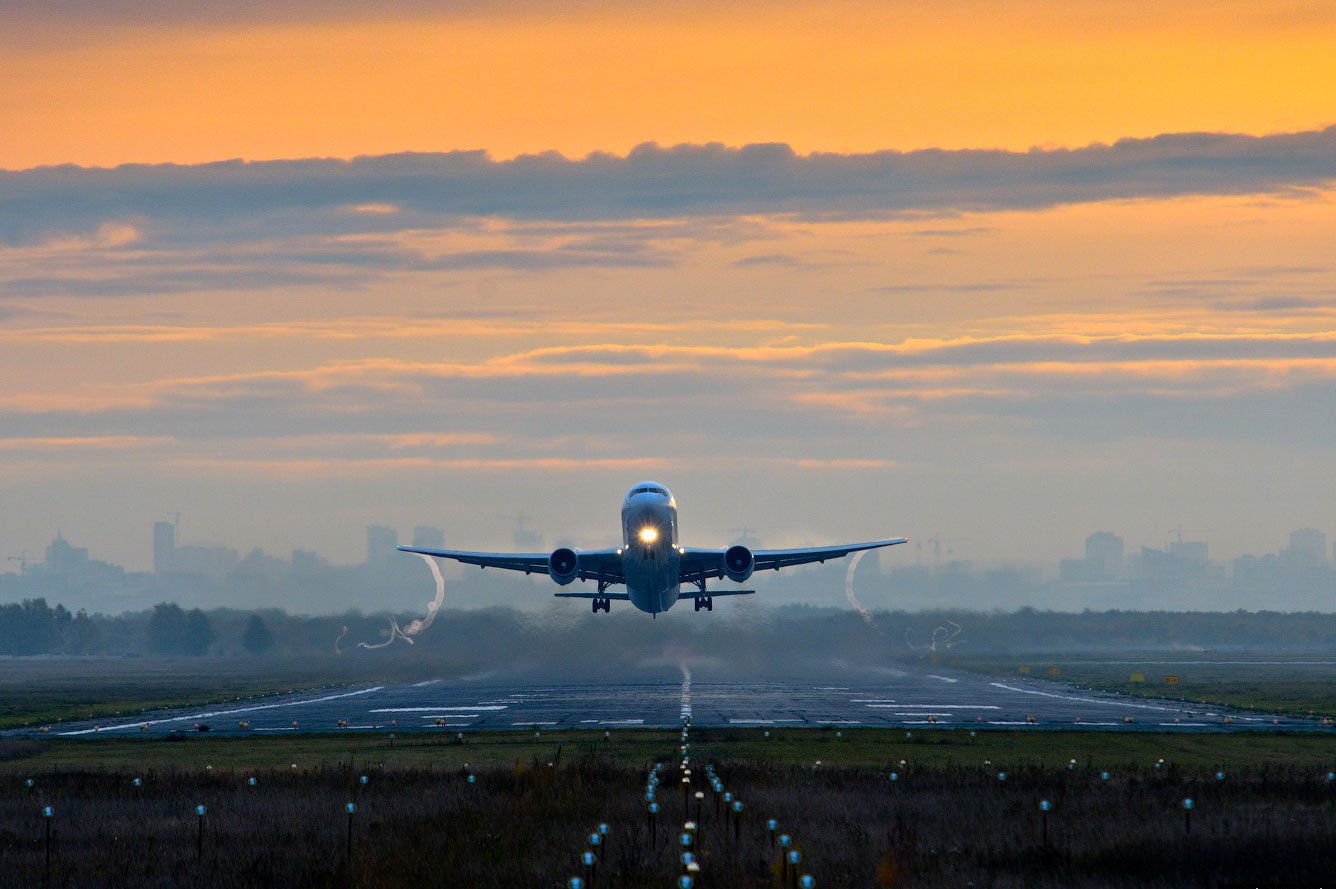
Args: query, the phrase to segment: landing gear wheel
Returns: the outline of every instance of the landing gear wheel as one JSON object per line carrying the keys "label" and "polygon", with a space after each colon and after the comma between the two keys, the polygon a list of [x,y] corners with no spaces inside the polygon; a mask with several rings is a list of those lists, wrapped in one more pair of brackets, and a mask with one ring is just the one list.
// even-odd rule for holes
{"label": "landing gear wheel", "polygon": [[597,614],[600,610],[606,613],[610,613],[610,598],[596,597],[591,600],[591,612]]}
{"label": "landing gear wheel", "polygon": [[694,600],[694,609],[697,613],[703,609],[712,612],[713,608],[713,604],[712,597],[708,596],[697,596]]}

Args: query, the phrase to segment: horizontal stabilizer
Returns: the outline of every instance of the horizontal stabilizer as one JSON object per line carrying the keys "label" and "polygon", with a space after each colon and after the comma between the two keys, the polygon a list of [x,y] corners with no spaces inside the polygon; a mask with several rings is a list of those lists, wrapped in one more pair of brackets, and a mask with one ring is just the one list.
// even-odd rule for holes
{"label": "horizontal stabilizer", "polygon": [[698,591],[692,592],[679,592],[679,601],[701,597],[714,597],[731,596],[755,594],[756,590],[734,589],[712,589],[702,593]]}
{"label": "horizontal stabilizer", "polygon": [[630,597],[628,593],[624,593],[606,592],[602,593],[588,592],[559,592],[552,594],[556,597],[567,598],[594,599],[603,599],[623,601],[629,601]]}

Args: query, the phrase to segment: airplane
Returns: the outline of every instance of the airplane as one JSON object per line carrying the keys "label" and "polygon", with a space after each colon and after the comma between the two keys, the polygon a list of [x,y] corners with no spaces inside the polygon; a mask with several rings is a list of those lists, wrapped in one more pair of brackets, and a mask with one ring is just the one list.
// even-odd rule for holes
{"label": "airplane", "polygon": [[[566,586],[576,580],[597,582],[597,592],[557,592],[556,597],[591,599],[592,613],[609,612],[612,600],[631,602],[638,609],[656,617],[683,599],[694,599],[694,611],[713,611],[713,597],[753,594],[754,590],[706,587],[708,580],[726,578],[741,585],[757,570],[771,570],[843,557],[851,553],[906,543],[907,537],[813,548],[753,551],[739,544],[723,549],[683,547],[678,542],[679,530],[677,504],[668,488],[651,480],[630,487],[621,505],[622,546],[586,551],[560,547],[549,553],[494,553],[398,546],[399,551],[452,560],[466,564],[548,575],[559,585]],[[626,585],[626,592],[609,592],[610,586]],[[694,586],[695,590],[683,591],[682,586]]]}

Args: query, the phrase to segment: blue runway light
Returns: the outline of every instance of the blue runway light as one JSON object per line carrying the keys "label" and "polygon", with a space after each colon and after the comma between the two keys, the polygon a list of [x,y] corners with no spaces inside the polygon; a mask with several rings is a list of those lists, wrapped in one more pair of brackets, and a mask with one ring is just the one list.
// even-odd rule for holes
{"label": "blue runway light", "polygon": [[257,785],[257,778],[253,777],[248,777],[247,782],[248,786],[253,787]]}
{"label": "blue runway light", "polygon": [[801,853],[797,850],[792,850],[787,853],[787,860],[792,865],[797,865],[801,859]]}
{"label": "blue runway light", "polygon": [[589,844],[596,847],[602,842],[602,836],[598,832],[594,832],[589,835]]}
{"label": "blue runway light", "polygon": [[732,805],[732,809],[735,814],[743,811],[744,807],[743,803],[739,800],[735,800]]}
{"label": "blue runway light", "polygon": [[1004,782],[1007,776],[1005,772],[999,772],[997,776],[999,782]]}
{"label": "blue runway light", "polygon": [[659,805],[655,802],[651,802],[648,807],[650,814],[657,814],[660,809]]}
{"label": "blue runway light", "polygon": [[360,784],[364,786],[368,784],[368,776],[362,775],[359,780]]}
{"label": "blue runway light", "polygon": [[472,774],[467,775],[467,783],[472,784],[476,783],[476,777]]}
{"label": "blue runway light", "polygon": [[577,876],[570,878],[567,883],[567,889],[584,889],[585,885],[584,880]]}
{"label": "blue runway light", "polygon": [[352,802],[346,803],[345,809],[347,814],[350,815],[354,814],[356,811],[356,804]]}
{"label": "blue runway light", "polygon": [[609,829],[609,825],[606,823],[600,823],[597,828],[600,835],[607,836]]}
{"label": "blue runway light", "polygon": [[679,841],[683,847],[689,847],[692,843],[692,834],[683,832],[685,833],[680,834]]}
{"label": "blue runway light", "polygon": [[800,889],[814,889],[815,885],[815,879],[810,875],[804,873],[799,880]]}
{"label": "blue runway light", "polygon": [[786,834],[781,834],[779,838],[779,845],[784,848],[786,848],[790,845],[792,841],[790,836]]}
{"label": "blue runway light", "polygon": [[54,808],[48,805],[43,808],[43,813],[44,817],[49,818],[53,817],[54,813]]}
{"label": "blue runway light", "polygon": [[1192,810],[1194,806],[1194,802],[1191,798],[1187,798],[1183,800],[1183,808],[1186,810]]}
{"label": "blue runway light", "polygon": [[142,779],[139,777],[137,777],[132,780],[133,786],[138,787],[142,786]]}
{"label": "blue runway light", "polygon": [[596,861],[596,854],[590,851],[585,851],[582,855],[582,863],[587,867],[593,867]]}
{"label": "blue runway light", "polygon": [[897,772],[891,772],[889,776],[889,780],[893,782],[898,781],[899,776]]}
{"label": "blue runway light", "polygon": [[30,789],[34,787],[34,779],[28,778],[25,782],[25,786]]}
{"label": "blue runway light", "polygon": [[1046,812],[1050,811],[1052,806],[1049,800],[1041,800],[1039,806],[1042,812]]}
{"label": "blue runway light", "polygon": [[196,815],[202,818],[206,813],[206,807],[202,804],[198,804],[195,808]]}
{"label": "blue runway light", "polygon": [[1223,781],[1225,778],[1225,773],[1222,771],[1218,771],[1215,776],[1218,781]]}
{"label": "blue runway light", "polygon": [[694,885],[694,881],[692,877],[688,875],[683,875],[678,878],[677,885],[680,889],[691,889]]}
{"label": "blue runway light", "polygon": [[1109,781],[1110,776],[1109,772],[1105,771],[1101,773],[1101,780],[1105,781]]}
{"label": "blue runway light", "polygon": [[767,829],[772,832],[777,829],[777,821],[774,819],[769,819],[767,822]]}

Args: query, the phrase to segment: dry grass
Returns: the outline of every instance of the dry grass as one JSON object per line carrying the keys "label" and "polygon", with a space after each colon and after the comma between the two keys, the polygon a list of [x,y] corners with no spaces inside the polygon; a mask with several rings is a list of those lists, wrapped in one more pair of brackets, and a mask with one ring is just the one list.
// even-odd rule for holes
{"label": "dry grass", "polygon": [[[42,804],[55,806],[53,886],[144,886],[559,887],[574,873],[588,832],[600,820],[613,826],[596,886],[667,887],[677,871],[674,828],[686,814],[670,780],[659,796],[664,809],[652,842],[642,795],[645,771],[598,752],[587,752],[553,767],[538,761],[481,770],[474,785],[460,766],[368,768],[365,788],[356,781],[364,768],[337,764],[301,770],[269,769],[255,773],[257,787],[247,786],[247,772],[229,768],[42,772],[29,790],[17,773],[0,779],[0,868],[7,885],[41,885],[44,874]],[[1104,783],[1095,770],[1029,766],[1012,770],[1003,784],[983,766],[910,766],[893,785],[882,768],[775,765],[757,759],[717,757],[718,774],[747,804],[736,842],[705,803],[700,853],[708,886],[758,887],[775,885],[766,817],[775,817],[796,839],[819,886],[1201,886],[1222,882],[1311,883],[1336,872],[1336,842],[1332,839],[1333,789],[1311,766],[1256,766],[1233,770],[1222,783],[1206,768],[1126,768]],[[345,857],[347,821],[344,804],[357,801],[354,855]],[[1053,801],[1048,846],[1040,840],[1038,800]],[[207,805],[202,855],[197,860],[195,804]],[[1196,800],[1191,834],[1184,833],[1183,797]],[[669,759],[672,741],[663,739],[659,759]]]}

